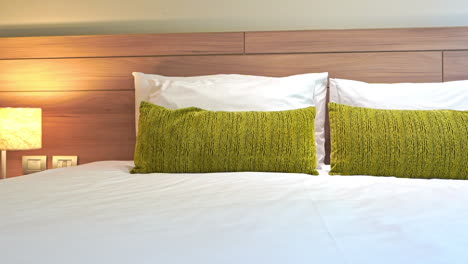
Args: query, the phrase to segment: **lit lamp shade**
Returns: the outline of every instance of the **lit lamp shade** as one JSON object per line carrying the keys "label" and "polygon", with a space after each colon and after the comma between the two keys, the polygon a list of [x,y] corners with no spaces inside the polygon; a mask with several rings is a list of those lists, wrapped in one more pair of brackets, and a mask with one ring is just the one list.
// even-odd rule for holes
{"label": "lit lamp shade", "polygon": [[42,110],[39,108],[0,108],[0,150],[23,150],[40,149],[42,146]]}

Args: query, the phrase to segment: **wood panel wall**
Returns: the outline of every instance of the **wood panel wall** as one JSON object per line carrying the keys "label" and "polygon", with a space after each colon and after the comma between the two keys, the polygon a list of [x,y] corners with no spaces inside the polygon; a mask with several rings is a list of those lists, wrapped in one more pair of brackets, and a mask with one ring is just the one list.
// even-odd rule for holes
{"label": "wood panel wall", "polygon": [[134,92],[132,72],[137,71],[177,76],[190,76],[223,73],[234,73],[273,76],[282,76],[312,72],[329,72],[331,77],[343,78],[374,82],[438,82],[446,80],[468,79],[468,27],[457,28],[303,31],[275,32],[162,34],[136,35],[9,38],[0,38],[0,107],[43,107],[43,146],[41,150],[8,152],[8,176],[21,175],[21,155],[49,155],[49,169],[52,155],[78,155],[80,164],[102,160],[132,160],[135,141],[134,122]]}

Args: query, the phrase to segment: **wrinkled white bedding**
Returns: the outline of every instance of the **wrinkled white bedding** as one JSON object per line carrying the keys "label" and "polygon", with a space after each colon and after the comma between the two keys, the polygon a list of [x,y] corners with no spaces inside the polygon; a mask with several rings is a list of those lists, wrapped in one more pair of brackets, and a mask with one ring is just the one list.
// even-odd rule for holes
{"label": "wrinkled white bedding", "polygon": [[373,264],[396,263],[445,263],[449,264],[468,263],[468,181],[401,179],[388,177],[350,176],[328,176],[325,169],[320,176],[296,174],[272,173],[159,174],[134,175],[128,174],[133,162],[106,161],[71,168],[51,170],[31,175],[0,181],[0,263],[4,264],[123,263],[237,263],[316,263],[320,264],[345,263]]}

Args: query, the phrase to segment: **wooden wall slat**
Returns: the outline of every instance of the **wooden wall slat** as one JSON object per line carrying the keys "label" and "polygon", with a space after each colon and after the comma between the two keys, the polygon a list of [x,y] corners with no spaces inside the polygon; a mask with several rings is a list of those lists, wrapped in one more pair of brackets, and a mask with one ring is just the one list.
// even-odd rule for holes
{"label": "wooden wall slat", "polygon": [[303,73],[329,71],[331,76],[374,82],[403,82],[407,81],[418,82],[441,81],[441,52],[393,52],[391,53],[302,54],[242,55],[151,57],[103,58],[15,60],[0,60],[0,91],[59,91],[82,90],[134,90],[132,72],[137,71],[176,76],[191,76],[224,73],[232,73],[277,76],[284,76]]}
{"label": "wooden wall slat", "polygon": [[441,52],[403,52],[401,53],[361,53],[339,54],[284,54],[262,55],[228,56],[169,57],[159,58],[154,58],[154,64],[151,68],[147,68],[145,72],[174,76],[188,76],[223,73],[233,73],[272,76],[284,76],[304,73],[329,71],[331,77],[347,78],[372,82],[400,82],[411,81],[418,82],[441,81]]}
{"label": "wooden wall slat", "polygon": [[31,58],[86,57],[131,56],[179,55],[220,54],[242,54],[244,51],[244,33],[189,33],[187,34],[156,34],[134,35],[113,35],[91,36],[64,36],[40,37],[0,38],[0,59]]}
{"label": "wooden wall slat", "polygon": [[468,80],[468,51],[448,51],[444,53],[444,81]]}
{"label": "wooden wall slat", "polygon": [[48,155],[48,168],[52,168],[52,155],[79,155],[79,164],[102,160],[132,160],[135,141],[134,112],[134,91],[95,91],[85,92],[0,92],[0,107],[39,107],[43,109],[43,149],[28,151],[8,151],[7,172],[9,176],[17,176],[22,174],[21,159],[22,155]]}
{"label": "wooden wall slat", "polygon": [[442,50],[451,50],[468,49],[468,27],[453,27],[451,28],[421,28],[399,29],[375,29],[353,30],[326,30],[292,31],[252,32],[246,32],[245,41],[245,49],[246,53],[306,53],[331,52],[358,52],[381,51],[419,51]]}
{"label": "wooden wall slat", "polygon": [[[0,38],[0,59],[35,58],[93,57],[144,56],[177,55],[222,54],[244,54],[244,32],[238,33],[202,33],[168,34],[114,35],[92,36],[64,36],[40,37]],[[468,27],[454,27],[450,28],[379,29],[347,30],[276,31],[268,32],[245,32],[245,53],[308,53],[343,52],[396,51],[458,50],[468,48]]]}

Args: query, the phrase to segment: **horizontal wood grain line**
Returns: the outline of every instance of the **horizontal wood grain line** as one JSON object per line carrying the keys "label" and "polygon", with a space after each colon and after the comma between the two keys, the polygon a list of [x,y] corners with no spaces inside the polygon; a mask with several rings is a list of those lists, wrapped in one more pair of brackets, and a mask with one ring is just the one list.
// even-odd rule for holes
{"label": "horizontal wood grain line", "polygon": [[244,54],[244,33],[240,32],[238,33],[191,33],[157,34],[119,35],[70,36],[32,37],[4,38],[0,38],[0,58],[6,59],[25,58],[53,58],[76,57],[134,56],[175,55],[218,54]]}
{"label": "horizontal wood grain line", "polygon": [[378,51],[425,51],[462,50],[467,48],[468,36],[468,27],[447,27],[443,28],[412,28],[390,29],[367,29],[345,30],[325,30],[291,31],[253,32],[246,32],[245,39],[245,50],[246,54],[268,53],[291,53],[314,52],[357,52],[361,51],[365,52]]}
{"label": "horizontal wood grain line", "polygon": [[305,54],[303,55],[312,54],[332,54],[355,53],[380,53],[419,52],[433,52],[456,51],[468,51],[468,47],[467,49],[463,49],[443,50],[440,49],[436,50],[386,50],[352,51],[342,51],[320,52],[286,52],[278,53],[274,52],[268,53],[260,52],[262,53],[239,53],[225,54],[221,53],[217,54],[201,54],[191,55],[193,54],[185,55],[152,55],[130,56],[101,56],[71,57],[59,57],[23,58],[0,58],[0,61],[5,60],[43,60],[45,59],[50,60],[73,59],[94,59],[117,58],[130,58],[163,57],[187,57],[208,56],[206,55],[215,56],[226,56],[249,55],[274,55],[281,54],[285,55],[292,54],[290,55],[299,54]]}
{"label": "horizontal wood grain line", "polygon": [[244,53],[240,52],[242,53],[233,53],[227,54],[223,53],[201,54],[187,54],[159,55],[138,55],[122,56],[118,55],[114,56],[93,56],[71,57],[45,57],[23,58],[0,58],[0,61],[5,60],[37,60],[48,59],[52,60],[69,59],[82,59],[87,58],[85,59],[104,58],[128,58],[149,57],[177,57],[181,56],[185,57],[190,56],[196,57],[199,56],[214,55],[212,56],[221,55],[225,56],[236,55],[243,55]]}
{"label": "horizontal wood grain line", "polygon": [[[291,55],[298,54],[305,54],[303,55],[310,54],[349,54],[370,53],[398,53],[407,52],[411,53],[420,52],[434,52],[455,51],[468,51],[468,49],[445,50],[443,50],[439,49],[437,50],[377,50],[355,51],[341,51],[319,52],[287,52],[275,53],[277,52],[265,53],[262,52],[258,53],[247,53],[244,55],[276,55],[280,54],[284,55],[291,54]],[[235,55],[237,54],[232,54]]]}

